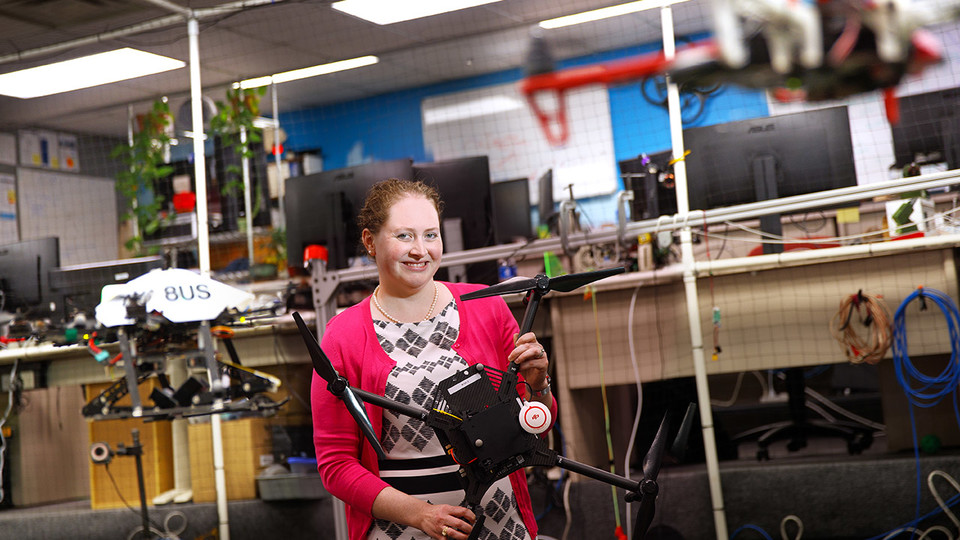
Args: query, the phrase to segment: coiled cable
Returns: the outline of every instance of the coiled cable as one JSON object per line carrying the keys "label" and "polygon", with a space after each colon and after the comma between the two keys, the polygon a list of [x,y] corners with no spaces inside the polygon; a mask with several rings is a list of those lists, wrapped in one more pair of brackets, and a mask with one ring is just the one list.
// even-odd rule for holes
{"label": "coiled cable", "polygon": [[[840,303],[838,310],[830,322],[830,332],[840,344],[848,360],[856,364],[863,363],[876,364],[881,360],[890,348],[892,340],[891,319],[890,310],[882,297],[859,292],[846,296]],[[857,312],[859,325],[853,323],[853,314]],[[858,328],[865,327],[866,335]]]}
{"label": "coiled cable", "polygon": [[[935,289],[919,287],[904,299],[894,315],[893,332],[893,357],[896,376],[908,400],[917,473],[916,484],[916,513],[919,517],[921,486],[919,451],[913,407],[930,408],[940,403],[947,395],[952,395],[955,418],[959,427],[960,421],[956,396],[957,387],[960,382],[960,365],[958,365],[958,353],[960,353],[960,313],[952,299],[944,293]],[[926,309],[926,300],[930,299],[938,306],[945,317],[949,336],[951,352],[949,361],[943,370],[934,377],[922,373],[909,359],[905,324],[906,308],[915,299],[919,301],[922,310]]]}

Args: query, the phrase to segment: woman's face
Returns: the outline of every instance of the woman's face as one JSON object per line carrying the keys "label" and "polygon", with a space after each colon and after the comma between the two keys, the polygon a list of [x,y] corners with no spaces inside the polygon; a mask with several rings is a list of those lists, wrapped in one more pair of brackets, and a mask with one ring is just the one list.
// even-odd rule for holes
{"label": "woman's face", "polygon": [[407,195],[396,202],[390,209],[387,220],[376,235],[371,234],[366,228],[363,232],[363,239],[368,251],[373,249],[380,276],[381,285],[388,288],[395,287],[417,290],[429,284],[439,266],[443,248],[438,214],[432,202],[426,198],[416,195]]}

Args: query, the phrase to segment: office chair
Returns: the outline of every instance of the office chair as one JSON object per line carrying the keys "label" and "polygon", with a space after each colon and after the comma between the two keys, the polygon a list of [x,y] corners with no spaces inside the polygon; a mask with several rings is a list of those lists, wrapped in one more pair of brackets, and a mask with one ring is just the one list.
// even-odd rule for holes
{"label": "office chair", "polygon": [[846,441],[849,455],[859,454],[873,443],[873,433],[874,429],[857,423],[841,421],[831,422],[807,418],[804,368],[795,367],[786,369],[786,383],[790,420],[772,423],[742,432],[733,438],[733,443],[737,445],[744,442],[755,439],[758,445],[757,460],[769,460],[769,445],[780,440],[788,440],[787,449],[792,452],[799,450],[807,446],[808,437],[839,437]]}

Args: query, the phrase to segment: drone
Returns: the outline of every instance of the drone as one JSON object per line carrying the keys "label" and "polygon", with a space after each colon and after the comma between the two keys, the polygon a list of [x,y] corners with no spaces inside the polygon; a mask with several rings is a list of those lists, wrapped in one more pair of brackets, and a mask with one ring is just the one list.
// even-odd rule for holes
{"label": "drone", "polygon": [[[317,374],[327,382],[327,389],[342,401],[379,458],[386,459],[362,402],[367,402],[399,414],[420,420],[432,428],[443,446],[459,466],[459,477],[465,494],[462,506],[471,509],[478,518],[468,539],[475,540],[481,534],[485,517],[480,503],[483,495],[497,480],[528,466],[556,466],[626,490],[627,502],[640,501],[632,538],[643,539],[653,519],[659,486],[657,480],[673,419],[669,412],[663,419],[643,463],[643,480],[637,481],[568,459],[549,448],[547,442],[530,425],[544,423],[525,421],[521,413],[524,409],[518,393],[518,364],[512,363],[505,372],[479,363],[451,375],[435,388],[431,410],[425,410],[350,386],[349,381],[338,373],[299,314],[294,312],[293,317],[302,335]],[[570,292],[595,281],[624,272],[622,267],[564,275],[551,278],[543,274],[530,278],[515,279],[462,295],[464,301],[498,295],[524,293],[525,310],[520,327],[520,335],[530,331],[543,296],[552,290]],[[672,451],[679,455],[686,448],[696,406],[691,403],[681,424]]]}
{"label": "drone", "polygon": [[[894,125],[899,120],[899,108],[894,89],[906,75],[917,74],[943,60],[942,46],[924,26],[957,18],[960,7],[956,4],[940,13],[909,6],[907,0],[828,0],[820,2],[785,2],[778,0],[714,0],[714,37],[679,47],[670,58],[663,52],[649,53],[615,61],[559,70],[555,69],[547,41],[540,32],[533,35],[525,67],[527,76],[519,86],[549,142],[555,145],[563,145],[569,137],[565,107],[565,92],[589,84],[618,84],[646,78],[667,76],[680,86],[707,87],[729,83],[756,89],[772,89],[772,96],[779,101],[825,101],[882,89],[888,121]],[[555,93],[557,108],[553,113],[545,112],[536,98],[547,91]]]}
{"label": "drone", "polygon": [[[82,409],[83,416],[96,420],[135,417],[166,419],[230,412],[248,412],[271,413],[287,402],[276,402],[264,394],[277,391],[281,383],[280,378],[242,365],[231,339],[234,333],[230,325],[252,313],[249,309],[238,309],[253,299],[251,294],[187,270],[175,269],[156,269],[124,284],[106,286],[101,296],[105,299],[96,309],[97,320],[101,327],[116,333],[121,352],[111,359],[109,353],[99,348],[93,335],[87,338],[87,347],[98,363],[113,366],[122,360],[123,376],[90,400]],[[177,388],[172,387],[165,374],[165,363],[172,360],[181,361],[206,370],[206,381],[191,375]],[[138,385],[153,378],[160,383],[148,395],[154,406],[145,406]],[[219,338],[226,348],[229,360],[218,358],[213,337]],[[119,401],[129,394],[132,405],[119,405]]]}

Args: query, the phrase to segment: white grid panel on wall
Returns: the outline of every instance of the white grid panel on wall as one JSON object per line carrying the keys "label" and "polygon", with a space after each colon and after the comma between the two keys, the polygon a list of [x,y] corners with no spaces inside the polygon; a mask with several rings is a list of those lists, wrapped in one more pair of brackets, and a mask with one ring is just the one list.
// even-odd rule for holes
{"label": "white grid panel on wall", "polygon": [[18,168],[18,207],[22,240],[54,236],[59,237],[61,266],[113,260],[118,259],[118,221],[116,205],[115,185],[112,179],[92,177],[68,173],[27,168]]}

